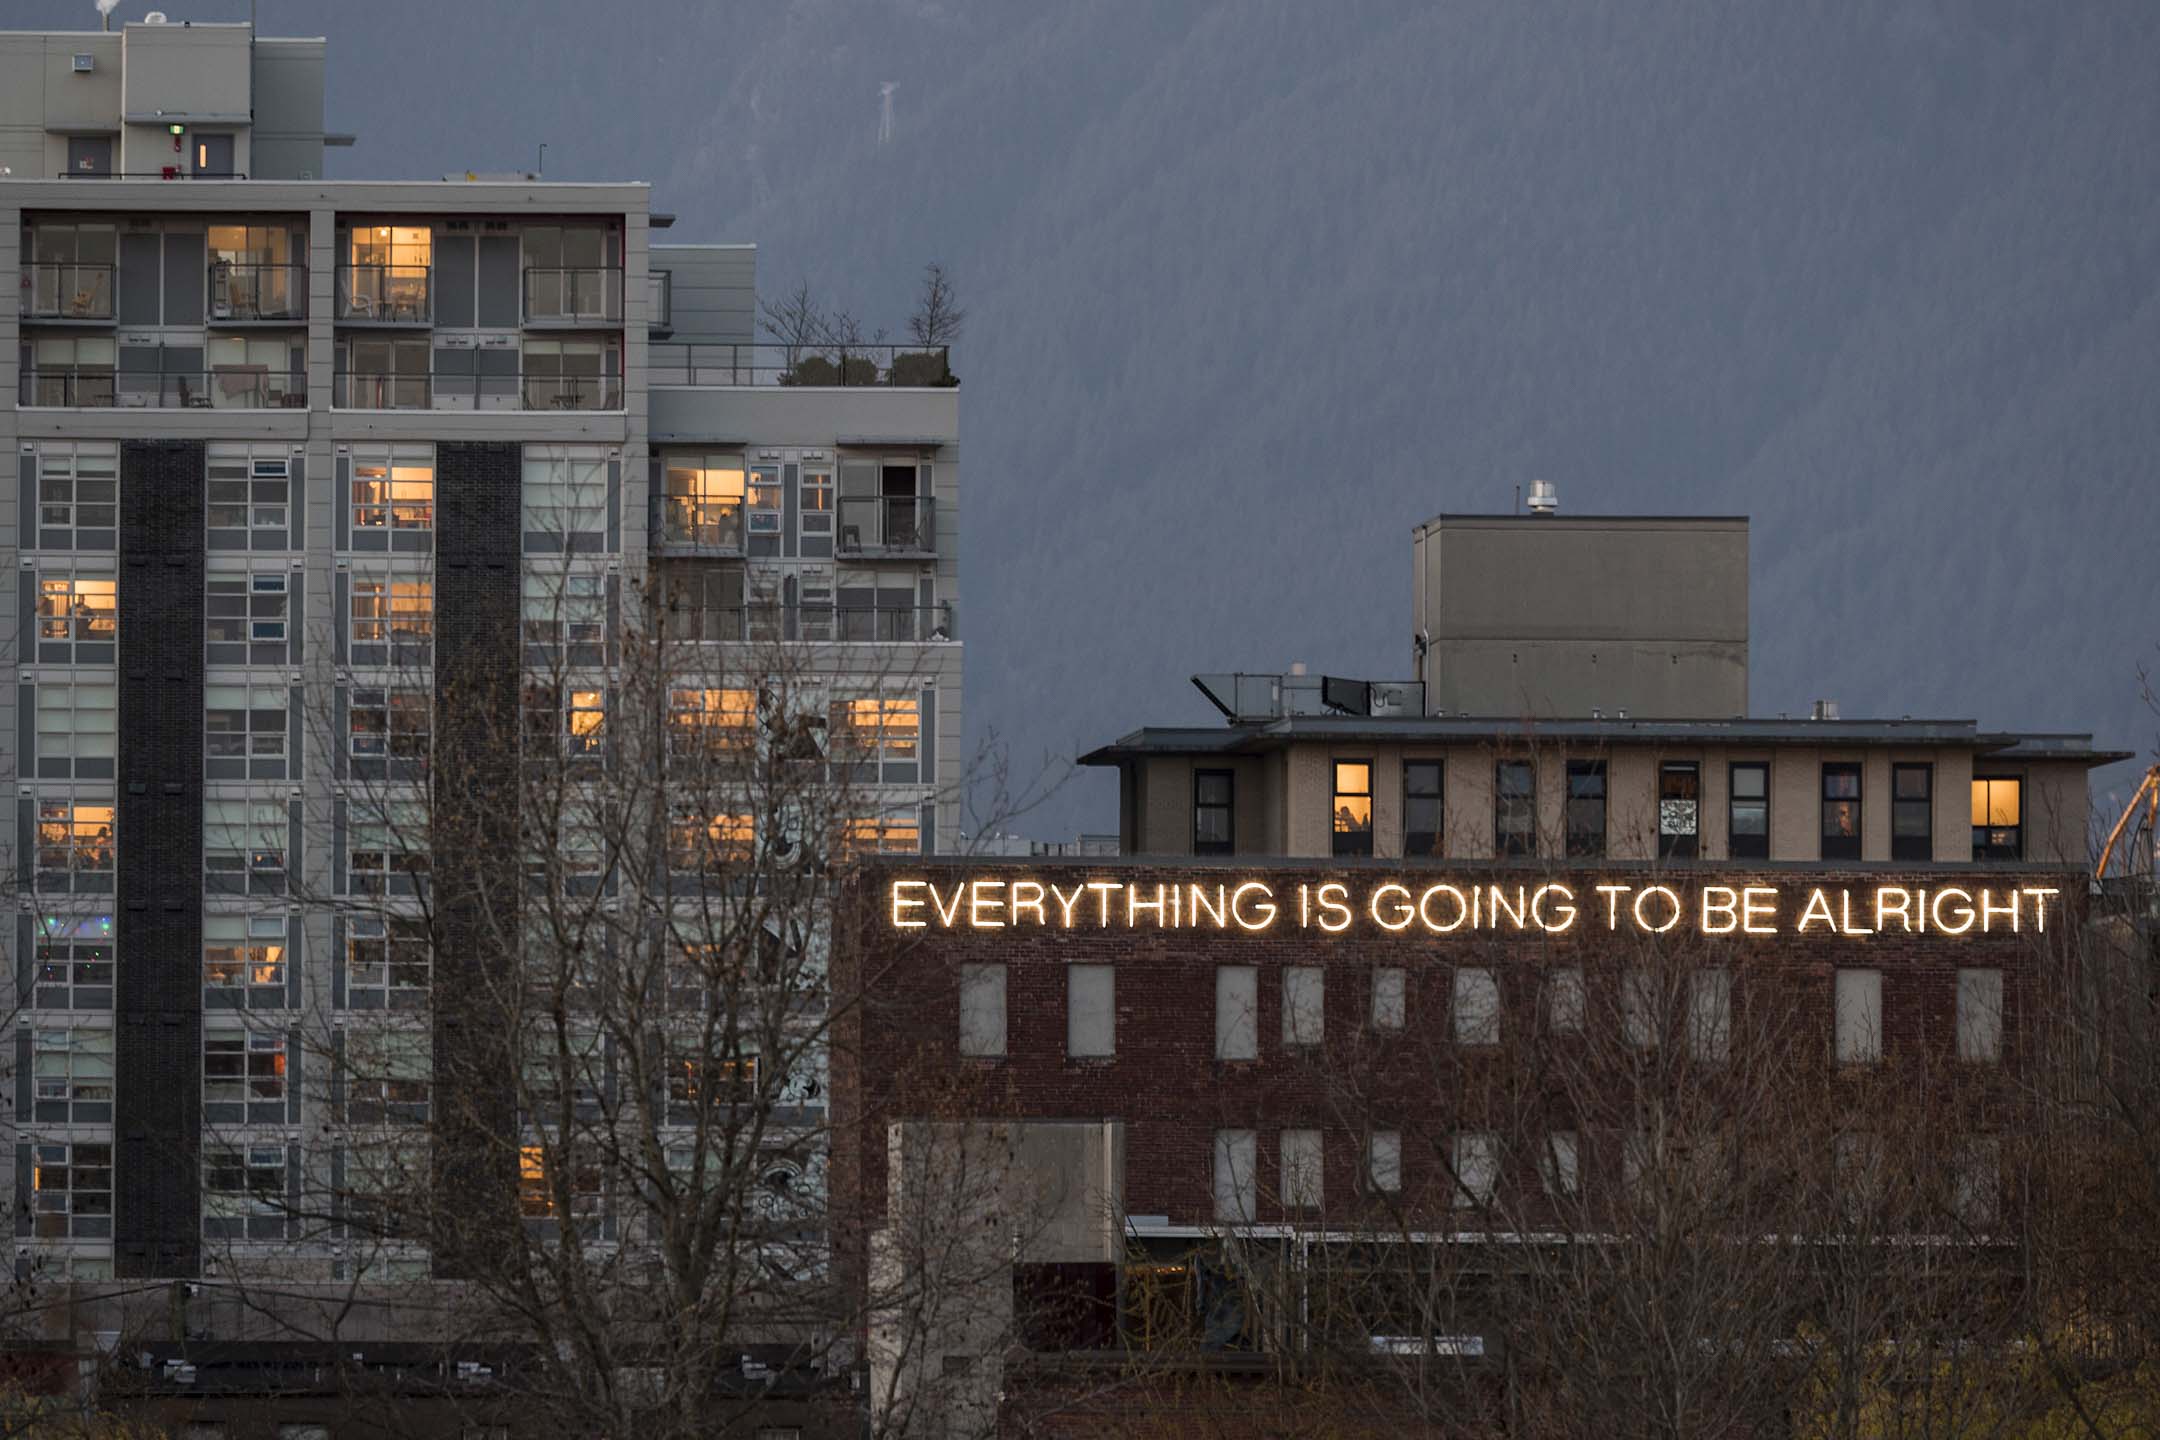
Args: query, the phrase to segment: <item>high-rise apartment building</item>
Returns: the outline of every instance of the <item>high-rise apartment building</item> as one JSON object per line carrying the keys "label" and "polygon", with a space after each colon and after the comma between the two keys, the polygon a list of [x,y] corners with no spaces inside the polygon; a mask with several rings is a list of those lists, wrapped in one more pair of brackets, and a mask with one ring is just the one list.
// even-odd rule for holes
{"label": "high-rise apartment building", "polygon": [[[673,646],[669,725],[700,732],[810,735],[809,761],[849,780],[848,848],[930,853],[955,843],[960,750],[957,395],[941,349],[758,344],[754,247],[668,243],[645,184],[544,183],[531,176],[408,183],[323,179],[322,41],[259,39],[248,25],[164,23],[0,41],[0,540],[18,580],[0,590],[0,633],[15,638],[0,753],[16,801],[13,950],[15,1273],[44,1282],[191,1278],[272,1257],[305,1282],[342,1278],[343,1250],[269,1201],[344,1184],[353,1127],[426,1117],[444,1033],[422,1016],[451,971],[400,945],[399,904],[424,911],[405,825],[451,782],[473,807],[517,812],[519,778],[487,758],[501,745],[610,764],[611,707],[656,690],[617,640],[632,629]],[[392,1054],[366,1098],[348,1083],[347,1040],[372,1024]],[[707,815],[689,832],[716,847],[750,822]],[[789,1081],[803,1115],[823,1106],[817,1074]],[[753,671],[776,663],[793,672],[783,699]],[[386,915],[362,918],[348,898],[374,897]]]}

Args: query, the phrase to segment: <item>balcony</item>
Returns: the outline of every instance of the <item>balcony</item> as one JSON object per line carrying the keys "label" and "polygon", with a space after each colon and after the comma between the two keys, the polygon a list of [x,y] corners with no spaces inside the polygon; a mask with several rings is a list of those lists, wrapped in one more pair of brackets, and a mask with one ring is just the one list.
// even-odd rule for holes
{"label": "balcony", "polygon": [[740,499],[720,500],[670,494],[662,499],[658,543],[665,548],[722,555],[740,556],[744,547],[744,506]]}
{"label": "balcony", "polygon": [[115,267],[107,262],[32,262],[24,266],[25,289],[23,317],[28,320],[109,324],[114,321]]}
{"label": "balcony", "polygon": [[523,316],[527,327],[621,325],[623,310],[624,273],[620,267],[527,267],[523,273]]}
{"label": "balcony", "polygon": [[761,386],[942,388],[958,385],[950,370],[947,347],[907,347],[892,345],[803,345],[742,343],[738,344],[656,344],[648,346],[648,382],[656,386],[733,387]]}
{"label": "balcony", "polygon": [[946,643],[958,638],[951,603],[931,606],[884,607],[823,604],[793,605],[770,604],[727,608],[671,608],[667,619],[668,635],[674,640],[711,643],[801,641],[847,643]]}
{"label": "balcony", "polygon": [[843,497],[838,502],[838,536],[835,553],[844,557],[932,558],[937,554],[934,499],[927,497]]}
{"label": "balcony", "polygon": [[293,263],[218,262],[208,266],[207,319],[211,325],[266,323],[304,323],[306,316],[307,273],[305,265]]}
{"label": "balcony", "polygon": [[117,373],[108,368],[25,369],[21,380],[19,405],[60,408],[304,409],[307,404],[305,374],[252,366],[229,366],[201,372]]}
{"label": "balcony", "polygon": [[432,268],[412,265],[348,264],[338,267],[336,320],[342,324],[418,327],[432,326]]}
{"label": "balcony", "polygon": [[624,408],[621,377],[523,373],[482,374],[355,372],[336,376],[335,407],[355,410],[518,411],[610,411]]}

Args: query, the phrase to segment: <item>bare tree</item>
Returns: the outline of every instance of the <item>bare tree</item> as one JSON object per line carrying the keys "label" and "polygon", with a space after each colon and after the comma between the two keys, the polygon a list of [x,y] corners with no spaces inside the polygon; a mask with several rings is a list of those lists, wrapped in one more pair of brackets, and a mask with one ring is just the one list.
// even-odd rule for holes
{"label": "bare tree", "polygon": [[908,320],[908,332],[917,344],[926,347],[949,347],[961,338],[968,312],[958,304],[955,283],[942,263],[933,262],[926,265],[920,282],[915,308]]}

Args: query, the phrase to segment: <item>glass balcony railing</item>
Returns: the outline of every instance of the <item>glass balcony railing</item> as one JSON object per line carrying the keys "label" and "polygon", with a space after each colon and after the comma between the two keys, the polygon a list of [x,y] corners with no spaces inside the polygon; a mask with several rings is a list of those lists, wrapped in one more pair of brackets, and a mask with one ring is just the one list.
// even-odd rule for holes
{"label": "glass balcony railing", "polygon": [[819,641],[843,643],[939,643],[957,639],[952,605],[889,607],[822,604],[770,605],[718,608],[679,607],[670,610],[667,621],[670,638],[698,642]]}
{"label": "glass balcony railing", "polygon": [[663,544],[738,553],[743,549],[744,507],[740,500],[727,501],[681,496],[665,496],[662,503],[660,540]]}
{"label": "glass balcony railing", "polygon": [[202,372],[120,373],[107,368],[25,369],[20,386],[19,405],[66,408],[155,408],[228,409],[305,408],[307,400],[305,374],[261,366],[239,365],[218,367]]}
{"label": "glass balcony railing", "polygon": [[623,313],[624,272],[618,267],[527,267],[523,273],[523,314],[527,325],[567,324],[572,325],[620,324]]}
{"label": "glass balcony railing", "polygon": [[945,388],[959,384],[950,369],[948,347],[881,344],[667,343],[648,345],[648,374],[654,386],[719,387],[780,386]]}
{"label": "glass balcony railing", "polygon": [[341,322],[420,326],[432,325],[432,267],[403,264],[348,264],[339,266],[337,292],[337,319]]}
{"label": "glass balcony railing", "polygon": [[32,262],[24,267],[24,318],[36,320],[107,321],[114,320],[115,267],[108,263],[78,262]]}
{"label": "glass balcony railing", "polygon": [[207,318],[210,323],[253,322],[300,322],[306,320],[306,266],[295,263],[264,263],[217,261],[208,267]]}
{"label": "glass balcony railing", "polygon": [[351,372],[337,375],[333,401],[337,408],[365,410],[510,411],[606,411],[623,409],[622,380],[615,376],[566,375],[528,372],[502,374]]}
{"label": "glass balcony railing", "polygon": [[935,556],[937,548],[935,501],[929,497],[843,497],[838,502],[838,539],[835,552],[844,556]]}

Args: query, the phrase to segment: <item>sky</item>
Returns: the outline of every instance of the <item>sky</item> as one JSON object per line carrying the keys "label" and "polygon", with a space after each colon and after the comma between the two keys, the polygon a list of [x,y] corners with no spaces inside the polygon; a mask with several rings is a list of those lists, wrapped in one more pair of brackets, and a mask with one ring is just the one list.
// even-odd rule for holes
{"label": "sky", "polygon": [[[549,179],[648,179],[679,240],[756,241],[766,294],[798,282],[897,333],[924,262],[946,264],[962,290],[962,597],[969,731],[1031,773],[1144,724],[1209,722],[1191,673],[1289,666],[1386,679],[1410,673],[1410,527],[1439,511],[1506,511],[1532,478],[1555,483],[1564,513],[1714,513],[1752,516],[1751,709],[1772,716],[1833,697],[1847,716],[1977,718],[1985,727],[2080,731],[2144,755],[2160,743],[2139,668],[2160,670],[2160,58],[2160,5],[1999,0],[1711,0],[1607,6],[1525,0],[1068,0],[829,0],[258,3],[262,32],[329,37],[328,125],[360,137],[329,160],[332,179],[532,168],[544,141]],[[1043,838],[1115,827],[1115,782],[1082,771],[1018,827]],[[95,26],[90,1],[0,0],[0,26]],[[246,3],[165,0],[172,19],[245,18]],[[2100,807],[2135,781],[2122,764],[2098,777]]]}

